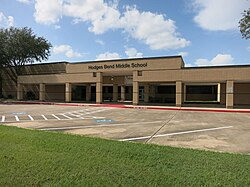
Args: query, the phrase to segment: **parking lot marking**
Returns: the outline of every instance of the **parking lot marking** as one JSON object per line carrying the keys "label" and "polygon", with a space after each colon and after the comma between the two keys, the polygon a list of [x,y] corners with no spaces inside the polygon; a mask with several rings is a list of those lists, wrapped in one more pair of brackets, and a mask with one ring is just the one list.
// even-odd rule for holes
{"label": "parking lot marking", "polygon": [[[186,131],[171,133],[157,135],[153,136],[153,138],[162,137],[169,136],[180,135],[185,134],[196,133],[201,132],[212,131],[231,128],[234,126],[225,126],[223,127],[210,128],[202,129],[194,130]],[[146,136],[142,137],[138,137],[132,138],[121,139],[120,141],[129,141],[138,140],[147,139],[151,137],[152,136]]]}
{"label": "parking lot marking", "polygon": [[76,111],[72,112],[77,115],[78,116],[84,115]]}
{"label": "parking lot marking", "polygon": [[113,108],[106,108],[98,109],[98,110],[95,108],[91,109],[92,110],[88,109],[80,110],[69,112],[71,113],[79,115],[79,116],[92,114],[104,111],[110,110]]}
{"label": "parking lot marking", "polygon": [[160,123],[164,121],[153,121],[151,122],[143,122],[137,123],[139,122],[133,123],[128,123],[114,124],[110,124],[94,125],[78,126],[62,127],[58,127],[44,128],[38,129],[41,130],[46,130],[50,131],[57,130],[65,130],[78,129],[91,128],[106,127],[114,127],[118,126],[133,125],[151,124],[156,123]]}
{"label": "parking lot marking", "polygon": [[72,118],[64,114],[60,114],[63,116],[68,119],[72,119]]}
{"label": "parking lot marking", "polygon": [[68,112],[69,115],[76,117],[80,116],[75,114],[74,113],[74,112]]}
{"label": "parking lot marking", "polygon": [[4,122],[5,120],[5,116],[2,116],[1,122]]}
{"label": "parking lot marking", "polygon": [[[35,118],[30,115],[27,115],[28,119],[20,119],[17,115],[13,116],[4,116],[0,117],[0,122],[5,123],[19,122],[36,121],[43,121],[43,120],[47,121],[50,120],[48,121],[58,120],[62,121],[69,120],[80,120],[85,119],[83,120],[98,119],[104,119],[105,117],[98,116],[100,117],[92,116],[88,116],[82,117],[76,116],[78,117],[74,116],[77,118],[72,118],[64,114],[51,114],[52,117],[53,115],[53,119],[48,119],[45,115],[41,115],[43,119],[33,119]],[[66,117],[62,119],[63,118],[58,117],[58,115],[60,115]],[[16,119],[8,120],[9,117],[13,118],[13,117]]]}
{"label": "parking lot marking", "polygon": [[20,121],[17,115],[15,115],[15,117],[16,121]]}
{"label": "parking lot marking", "polygon": [[46,115],[40,115],[45,119],[43,120],[49,120],[44,116]]}
{"label": "parking lot marking", "polygon": [[54,114],[51,114],[52,116],[58,120],[61,120],[59,117]]}
{"label": "parking lot marking", "polygon": [[27,116],[29,117],[31,121],[34,121],[34,118],[30,115]]}
{"label": "parking lot marking", "polygon": [[69,112],[68,114],[78,118],[81,119],[86,119],[83,117],[80,116],[82,115],[74,114],[77,112]]}

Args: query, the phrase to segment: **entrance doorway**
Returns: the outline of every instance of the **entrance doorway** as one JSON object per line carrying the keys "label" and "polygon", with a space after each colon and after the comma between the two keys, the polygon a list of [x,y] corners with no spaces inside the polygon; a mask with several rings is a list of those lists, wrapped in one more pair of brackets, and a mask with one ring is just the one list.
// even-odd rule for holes
{"label": "entrance doorway", "polygon": [[144,101],[144,87],[139,87],[139,101]]}
{"label": "entrance doorway", "polygon": [[86,86],[78,85],[74,85],[72,88],[72,101],[86,101]]}

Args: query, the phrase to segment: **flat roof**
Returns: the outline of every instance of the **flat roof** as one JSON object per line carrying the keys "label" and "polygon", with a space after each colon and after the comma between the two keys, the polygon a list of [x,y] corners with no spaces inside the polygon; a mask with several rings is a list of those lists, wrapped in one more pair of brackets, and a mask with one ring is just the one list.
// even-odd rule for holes
{"label": "flat roof", "polygon": [[188,67],[184,67],[181,69],[206,69],[221,68],[239,68],[250,67],[250,64],[246,64],[242,65],[228,65],[214,66],[202,66]]}
{"label": "flat roof", "polygon": [[[44,62],[33,64],[27,64],[26,66],[44,65],[55,64],[75,64],[95,63],[99,63],[108,62],[106,63],[113,62],[131,61],[139,60],[143,60],[158,59],[162,59],[177,58],[181,58],[182,62],[185,64],[181,55],[175,55],[171,56],[163,56],[153,57],[135,58],[118,59],[104,60],[87,61],[75,62],[62,61],[58,62]],[[229,65],[211,66],[203,66],[187,67],[183,67],[180,69],[205,69],[222,68],[239,68],[250,67],[250,64],[245,64],[241,65]]]}
{"label": "flat roof", "polygon": [[102,60],[89,61],[79,62],[69,63],[72,64],[87,63],[97,63],[108,62],[112,62],[127,61],[142,60],[158,59],[162,59],[175,58],[181,58],[182,62],[184,62],[182,56],[180,55],[176,55],[174,56],[167,56],[151,57],[135,58],[130,58],[118,59]]}
{"label": "flat roof", "polygon": [[87,61],[75,62],[62,61],[58,62],[44,62],[33,64],[27,64],[27,66],[32,65],[36,65],[53,64],[58,64],[62,63],[71,64],[77,64],[94,63],[111,62],[127,61],[142,60],[159,59],[177,58],[181,58],[182,62],[184,62],[182,57],[181,55],[177,55],[175,56],[166,56],[152,57],[136,58],[130,58],[118,59],[102,60]]}

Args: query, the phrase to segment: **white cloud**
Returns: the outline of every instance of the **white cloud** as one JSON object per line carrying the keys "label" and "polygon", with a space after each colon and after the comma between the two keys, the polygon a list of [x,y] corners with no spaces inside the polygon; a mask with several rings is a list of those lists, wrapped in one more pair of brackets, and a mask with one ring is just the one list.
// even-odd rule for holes
{"label": "white cloud", "polygon": [[97,44],[104,45],[106,44],[101,40],[97,40],[95,41]]}
{"label": "white cloud", "polygon": [[120,13],[117,9],[116,7],[117,3],[112,3],[108,4],[106,3],[102,0],[86,0],[82,1],[78,0],[72,0],[67,2],[63,4],[64,15],[67,16],[75,18],[74,23],[78,23],[82,21],[85,22],[91,22],[92,26],[90,28],[89,26],[89,31],[93,32],[96,34],[101,34],[111,28],[116,27],[116,24],[119,19],[120,15]]}
{"label": "white cloud", "polygon": [[45,24],[50,25],[48,24],[53,24],[57,23],[62,15],[62,6],[63,0],[36,0],[35,6],[35,10],[36,10],[34,14],[36,22]]}
{"label": "white cloud", "polygon": [[119,54],[114,52],[115,53],[106,52],[101,54],[100,54],[96,56],[96,60],[107,60],[116,59],[120,59],[121,58]]}
{"label": "white cloud", "polygon": [[183,57],[188,56],[189,53],[187,52],[179,52],[178,55],[181,55]]}
{"label": "white cloud", "polygon": [[29,4],[33,1],[31,0],[17,0],[18,2],[26,4]]}
{"label": "white cloud", "polygon": [[212,60],[204,59],[197,59],[195,62],[196,65],[201,66],[212,66],[227,65],[231,65],[235,64],[233,62],[234,58],[229,54],[219,54],[215,56]]}
{"label": "white cloud", "polygon": [[0,13],[0,27],[9,27],[14,26],[14,17],[10,16],[5,16],[1,11]]}
{"label": "white cloud", "polygon": [[233,29],[238,29],[238,22],[242,16],[242,12],[248,7],[250,7],[250,1],[246,0],[192,0],[193,2],[194,8],[197,12],[197,14],[194,18],[194,21],[202,28],[207,30],[216,31],[221,30],[223,31]]}
{"label": "white cloud", "polygon": [[119,11],[117,1],[106,3],[102,0],[54,0],[51,4],[51,0],[36,0],[35,9],[36,9],[35,16],[37,22],[47,24],[55,24],[60,21],[60,17],[65,16],[73,18],[73,22],[76,24],[80,22],[87,22],[91,24],[89,31],[99,35],[109,30],[120,29],[127,32],[131,37],[144,43],[154,50],[165,49],[176,49],[185,47],[191,43],[176,32],[175,22],[170,19],[166,19],[164,15],[152,13],[148,11],[146,12],[141,12],[134,7],[127,7],[123,14]]}
{"label": "white cloud", "polygon": [[247,49],[250,53],[250,46],[248,46]]}
{"label": "white cloud", "polygon": [[165,19],[163,15],[159,14],[155,14],[150,12],[140,12],[135,8],[128,7],[124,15],[120,20],[122,28],[127,32],[134,38],[142,41],[149,46],[152,50],[167,49],[176,49],[184,47],[189,45],[189,41],[183,38],[179,37],[179,35],[176,31],[176,27],[174,21],[170,19]]}
{"label": "white cloud", "polygon": [[77,57],[81,57],[84,56],[80,53],[74,51],[70,45],[58,45],[60,46],[55,46],[53,49],[53,53],[56,54],[63,54],[69,58]]}
{"label": "white cloud", "polygon": [[126,48],[125,53],[129,58],[142,58],[143,57],[143,53],[139,52],[134,48]]}
{"label": "white cloud", "polygon": [[14,17],[10,16],[8,16],[7,21],[8,26],[14,26]]}

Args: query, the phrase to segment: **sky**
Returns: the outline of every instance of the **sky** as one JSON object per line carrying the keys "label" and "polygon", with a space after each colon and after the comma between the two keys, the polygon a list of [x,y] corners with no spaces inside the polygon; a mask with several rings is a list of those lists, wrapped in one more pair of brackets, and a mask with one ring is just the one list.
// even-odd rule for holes
{"label": "sky", "polygon": [[238,21],[241,19],[243,10],[250,8],[250,0],[135,0],[24,0],[0,0],[0,28],[7,28],[12,26],[17,27],[30,27],[36,35],[44,37],[52,44],[51,55],[47,62],[58,62],[63,61],[72,62],[81,62],[101,60],[169,56],[182,55],[186,66],[209,66],[232,65],[250,64],[250,40],[242,39],[238,26]]}

